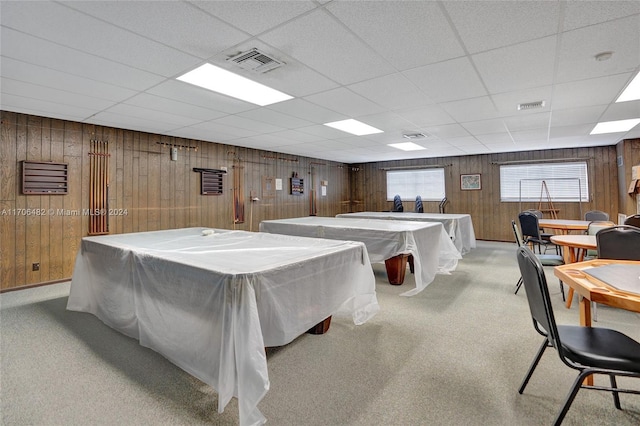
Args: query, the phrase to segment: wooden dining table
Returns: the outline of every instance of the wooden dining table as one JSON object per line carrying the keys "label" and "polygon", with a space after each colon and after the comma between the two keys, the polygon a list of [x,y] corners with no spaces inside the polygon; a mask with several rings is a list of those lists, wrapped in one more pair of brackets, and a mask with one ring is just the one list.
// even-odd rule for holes
{"label": "wooden dining table", "polygon": [[[635,312],[640,312],[640,261],[632,261],[608,259],[595,259],[587,261],[563,265],[554,267],[554,273],[562,282],[566,284],[579,295],[579,309],[580,325],[590,327],[592,323],[591,308],[591,302],[598,303]],[[593,375],[585,379],[585,385],[593,385]]]}
{"label": "wooden dining table", "polygon": [[[591,326],[592,319],[590,301],[635,312],[640,312],[640,261],[632,261],[609,259],[595,259],[587,261],[558,266],[554,268],[554,274],[567,285],[575,290],[579,296],[580,324],[584,326]],[[613,270],[611,274],[595,274],[595,270],[602,267],[613,265],[629,265],[627,269],[617,267],[621,272],[617,273]]]}
{"label": "wooden dining table", "polygon": [[581,220],[559,219],[546,219],[542,218],[544,219],[539,219],[539,227],[559,231],[560,234],[567,234],[571,231],[586,231],[591,221]]}

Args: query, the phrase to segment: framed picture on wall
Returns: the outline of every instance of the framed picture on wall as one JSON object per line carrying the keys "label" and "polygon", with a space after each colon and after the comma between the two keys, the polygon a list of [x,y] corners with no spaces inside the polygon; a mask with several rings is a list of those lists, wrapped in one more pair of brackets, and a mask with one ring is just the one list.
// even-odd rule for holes
{"label": "framed picture on wall", "polygon": [[460,186],[461,190],[481,190],[481,174],[460,174]]}

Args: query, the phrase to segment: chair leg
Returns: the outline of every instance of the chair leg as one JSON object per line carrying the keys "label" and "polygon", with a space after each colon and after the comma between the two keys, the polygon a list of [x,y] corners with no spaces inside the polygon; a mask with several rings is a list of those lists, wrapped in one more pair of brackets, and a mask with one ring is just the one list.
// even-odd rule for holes
{"label": "chair leg", "polygon": [[581,386],[585,378],[592,374],[591,370],[586,369],[582,370],[574,382],[573,386],[570,392],[567,396],[564,404],[562,408],[558,414],[554,422],[554,426],[559,426],[562,422]]}
{"label": "chair leg", "polygon": [[592,310],[592,320],[595,322],[597,322],[597,303],[595,302],[591,302]]}
{"label": "chair leg", "polygon": [[560,279],[559,283],[562,296],[562,300],[565,301],[566,301],[565,295],[563,282]]}
{"label": "chair leg", "polygon": [[[617,391],[613,390],[612,392],[614,400],[614,404],[616,408],[620,410],[621,408],[619,396],[619,394]],[[613,389],[617,389],[617,385],[615,375],[611,374],[610,377],[611,386]]]}
{"label": "chair leg", "polygon": [[523,381],[518,391],[519,394],[522,394],[536,367],[549,344],[548,340],[545,338],[536,355]]}
{"label": "chair leg", "polygon": [[523,280],[522,277],[520,277],[516,285],[516,288],[514,294],[518,294],[517,293],[522,285],[523,284]]}

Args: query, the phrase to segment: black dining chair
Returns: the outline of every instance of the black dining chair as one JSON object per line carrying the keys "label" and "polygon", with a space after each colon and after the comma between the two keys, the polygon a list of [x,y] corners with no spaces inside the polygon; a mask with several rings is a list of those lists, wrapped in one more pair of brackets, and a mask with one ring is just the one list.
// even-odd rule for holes
{"label": "black dining chair", "polygon": [[588,221],[609,221],[609,214],[605,212],[597,210],[592,210],[585,213],[585,220]]}
{"label": "black dining chair", "polygon": [[393,212],[403,212],[403,206],[402,201],[400,195],[395,195],[393,201]]}
{"label": "black dining chair", "polygon": [[624,225],[628,225],[638,227],[640,228],[640,214],[634,214],[636,215],[628,216],[624,221]]}
{"label": "black dining chair", "polygon": [[[549,254],[536,254],[542,265],[547,266],[558,266],[564,264],[563,257],[559,255]],[[524,242],[522,235],[518,226],[514,219],[511,222],[516,242],[519,247],[523,246]],[[522,276],[517,282],[514,294],[517,294],[523,282],[522,283]],[[564,286],[561,280],[560,283],[560,288],[562,296],[563,302],[565,299]]]}
{"label": "black dining chair", "polygon": [[424,213],[424,208],[422,200],[420,195],[418,195],[416,196],[415,207],[415,212],[418,213]]}
{"label": "black dining chair", "polygon": [[[640,394],[639,390],[618,388],[616,377],[623,376],[640,378],[640,343],[626,335],[615,330],[605,328],[568,325],[557,325],[555,319],[544,272],[540,261],[528,247],[523,246],[518,248],[517,255],[518,264],[523,280],[534,328],[544,339],[518,391],[519,395],[523,393],[537,365],[548,347],[555,348],[562,362],[567,366],[579,372],[553,424],[561,424],[579,390],[583,388],[612,392],[615,408],[621,409],[619,393]],[[611,387],[583,385],[584,379],[593,374],[609,375]]]}
{"label": "black dining chair", "polygon": [[534,246],[538,247],[538,252],[542,254],[541,246],[544,246],[546,251],[548,247],[554,247],[557,255],[559,253],[559,248],[548,239],[543,238],[540,229],[538,216],[533,211],[524,211],[518,214],[518,218],[520,223],[520,228],[522,233],[525,238],[525,243]]}

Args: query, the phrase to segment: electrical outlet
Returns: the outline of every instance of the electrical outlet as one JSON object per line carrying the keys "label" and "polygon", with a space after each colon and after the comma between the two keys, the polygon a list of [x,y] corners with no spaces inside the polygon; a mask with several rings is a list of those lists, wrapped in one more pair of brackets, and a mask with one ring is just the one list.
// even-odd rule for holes
{"label": "electrical outlet", "polygon": [[32,271],[39,271],[40,267],[40,263],[33,263],[32,266]]}

